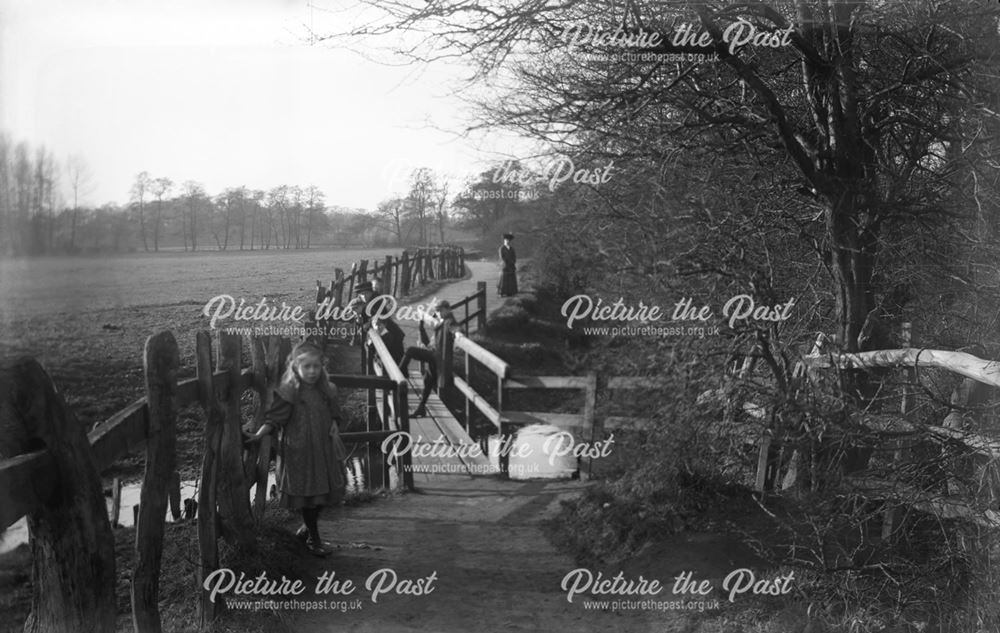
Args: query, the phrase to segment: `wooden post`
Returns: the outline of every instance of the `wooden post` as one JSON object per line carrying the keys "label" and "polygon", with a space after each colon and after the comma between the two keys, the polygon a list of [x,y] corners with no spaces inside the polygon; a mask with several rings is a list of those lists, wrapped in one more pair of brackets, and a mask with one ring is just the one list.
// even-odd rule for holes
{"label": "wooden post", "polygon": [[772,441],[772,434],[769,429],[765,429],[761,437],[759,444],[759,449],[758,462],[754,489],[761,494],[765,492],[770,449]]}
{"label": "wooden post", "polygon": [[[407,434],[410,434],[410,427],[408,407],[408,385],[405,381],[397,384],[396,393],[396,409],[398,420],[399,430]],[[402,482],[406,489],[410,491],[414,491],[415,487],[412,468],[412,459],[411,452],[409,451],[397,459],[402,460],[396,465],[402,475]]]}
{"label": "wooden post", "polygon": [[386,255],[382,270],[382,290],[381,294],[394,295],[392,284],[392,255]]}
{"label": "wooden post", "polygon": [[[597,374],[593,372],[586,374],[587,382],[584,394],[584,404],[582,412],[582,417],[584,441],[593,446],[593,442],[604,439],[601,425],[595,422],[597,382]],[[584,470],[586,470],[586,478],[589,479],[592,475],[593,460],[589,457],[581,459],[580,470],[580,478],[584,481]]]}
{"label": "wooden post", "polygon": [[[264,337],[251,337],[250,342],[253,387],[257,395],[258,405],[251,428],[253,432],[257,431],[264,422],[264,415],[272,403],[273,391],[271,387],[275,386],[278,379],[270,373],[271,367],[269,352],[272,348],[276,354],[278,336]],[[272,435],[268,434],[259,441],[254,461],[254,482],[256,486],[253,502],[253,518],[258,522],[264,517],[272,440]]]}
{"label": "wooden post", "polygon": [[497,374],[497,412],[500,418],[499,439],[499,456],[498,460],[500,469],[500,474],[501,478],[505,479],[509,478],[509,456],[513,438],[511,431],[511,425],[505,421],[503,414],[503,389],[504,377]]}
{"label": "wooden post", "polygon": [[[467,394],[465,397],[465,427],[466,431],[471,433],[471,424],[472,408],[470,399]],[[471,386],[473,384],[470,372],[470,355],[467,351],[463,352],[464,358],[464,379],[467,384]]]}
{"label": "wooden post", "polygon": [[169,487],[169,494],[168,498],[171,515],[174,521],[179,521],[182,515],[181,500],[181,495],[180,486],[181,484],[179,472],[175,470],[171,476]]}
{"label": "wooden post", "polygon": [[[25,359],[4,367],[0,372],[0,416],[4,431],[0,436],[0,460],[32,452],[38,444],[44,445],[51,459],[44,471],[33,474],[17,492],[25,496],[34,487],[34,509],[27,513],[32,563],[31,612],[22,630],[29,633],[56,632],[110,633],[116,630],[115,563],[114,541],[99,476],[85,431],[54,386],[42,366],[33,359]],[[0,492],[0,506],[6,512],[14,502]]]}
{"label": "wooden post", "polygon": [[451,389],[454,383],[454,369],[453,365],[454,357],[454,331],[450,325],[442,325],[444,335],[439,338],[440,342],[440,348],[438,352],[441,364],[440,370],[437,375],[439,380],[438,387],[439,395],[444,395],[447,391]]}
{"label": "wooden post", "polygon": [[356,281],[358,274],[358,262],[353,262],[351,268],[351,273],[349,279],[348,290],[346,294],[347,295],[347,299],[349,302],[354,293],[354,289]]}
{"label": "wooden post", "polygon": [[[380,442],[366,442],[366,449],[369,476],[366,483],[369,490],[374,491],[388,487],[388,479],[386,475],[386,466]],[[379,389],[377,394],[373,388],[368,390],[375,398],[379,405],[376,409],[376,414],[369,430],[380,431],[388,428],[386,421],[391,414],[387,391]]]}
{"label": "wooden post", "polygon": [[343,305],[344,272],[341,268],[336,268],[334,274],[334,281],[331,287],[331,293],[333,293],[333,298],[334,302],[333,305],[339,307]]}
{"label": "wooden post", "polygon": [[159,577],[163,544],[165,516],[168,503],[168,488],[174,475],[176,452],[176,413],[175,400],[177,385],[176,377],[179,366],[179,352],[174,336],[167,331],[147,338],[144,358],[148,412],[148,433],[145,471],[140,494],[140,506],[135,540],[135,566],[132,577],[131,596],[133,622],[135,633],[160,633],[161,623],[158,602]]}
{"label": "wooden post", "polygon": [[476,297],[478,314],[477,321],[477,331],[481,333],[486,333],[486,310],[487,284],[483,281],[479,281],[477,284],[477,292]]}
{"label": "wooden post", "polygon": [[363,259],[359,261],[357,270],[358,282],[359,284],[367,281],[367,277],[368,271],[367,272],[368,263],[368,259]]}
{"label": "wooden post", "polygon": [[211,340],[208,331],[199,331],[196,335],[196,361],[199,390],[199,399],[206,414],[205,447],[201,471],[198,498],[198,526],[200,563],[197,578],[200,596],[198,608],[201,623],[203,627],[211,623],[224,606],[223,597],[218,597],[218,602],[209,601],[210,592],[203,588],[205,578],[219,567],[216,488],[219,457],[222,439],[223,415],[217,404],[214,387]]}
{"label": "wooden post", "polygon": [[[366,389],[367,401],[366,432],[374,430],[376,426],[380,426],[376,400],[376,394],[374,389]],[[371,443],[366,443],[364,453],[366,457],[364,467],[366,488],[371,489],[374,478],[373,474],[374,472],[372,456],[373,450]],[[365,340],[363,345],[367,351],[365,375],[372,376],[376,375],[375,368],[375,359],[377,354],[372,346]],[[377,447],[379,451],[381,447]]]}
{"label": "wooden post", "polygon": [[116,477],[113,479],[112,490],[112,505],[110,521],[112,527],[119,527],[119,520],[121,509],[121,497],[122,483],[120,477]]}
{"label": "wooden post", "polygon": [[400,265],[400,279],[399,298],[405,296],[409,293],[410,285],[410,259],[407,251],[404,251],[401,258]]}
{"label": "wooden post", "polygon": [[227,389],[222,404],[224,417],[218,476],[218,499],[219,513],[225,528],[222,535],[228,542],[242,548],[252,547],[255,539],[252,517],[242,458],[243,446],[241,411],[241,336],[221,331],[219,338],[219,369],[227,374]]}

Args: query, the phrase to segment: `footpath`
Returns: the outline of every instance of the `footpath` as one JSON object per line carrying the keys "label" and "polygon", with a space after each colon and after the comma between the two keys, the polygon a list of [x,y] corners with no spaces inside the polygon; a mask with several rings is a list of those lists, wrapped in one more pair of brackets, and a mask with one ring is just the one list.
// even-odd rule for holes
{"label": "footpath", "polygon": [[[649,600],[658,603],[638,607],[643,596],[593,596],[598,601],[624,599],[634,603],[621,608],[592,602],[589,592],[574,596],[570,603],[562,586],[565,577],[579,566],[550,542],[543,531],[543,522],[558,513],[560,502],[581,493],[587,484],[577,481],[504,481],[495,476],[457,476],[417,479],[417,492],[398,494],[364,505],[325,511],[320,523],[321,534],[334,551],[326,558],[309,558],[301,576],[308,591],[281,613],[290,630],[308,632],[331,631],[468,633],[474,631],[533,631],[556,632],[625,631],[662,633],[685,630],[688,617],[663,603],[674,599],[668,587]],[[471,262],[472,277],[446,286],[416,303],[426,304],[431,299],[455,301],[475,292],[477,281],[487,281],[487,310],[492,313],[502,302],[495,292],[499,270],[496,262]],[[415,324],[403,324],[408,344],[419,339]],[[315,592],[315,579],[326,578],[325,591]]]}

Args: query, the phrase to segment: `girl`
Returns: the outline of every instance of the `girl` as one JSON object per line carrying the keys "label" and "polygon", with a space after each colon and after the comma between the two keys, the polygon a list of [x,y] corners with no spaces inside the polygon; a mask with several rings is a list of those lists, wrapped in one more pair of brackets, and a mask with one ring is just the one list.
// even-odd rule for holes
{"label": "girl", "polygon": [[344,469],[347,453],[339,434],[338,426],[342,421],[334,387],[330,383],[324,367],[321,349],[311,341],[297,344],[289,356],[286,369],[264,423],[256,433],[248,437],[248,441],[257,441],[277,427],[282,429],[279,450],[280,464],[278,487],[281,492],[280,503],[282,507],[301,511],[304,524],[295,535],[305,539],[309,551],[320,557],[329,553],[322,543],[316,522],[323,506],[340,504],[345,494],[346,484]]}

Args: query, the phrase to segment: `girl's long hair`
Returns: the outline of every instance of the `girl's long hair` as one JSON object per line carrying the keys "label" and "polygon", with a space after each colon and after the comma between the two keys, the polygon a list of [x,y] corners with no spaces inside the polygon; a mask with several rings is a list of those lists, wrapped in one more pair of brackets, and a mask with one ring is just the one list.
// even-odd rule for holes
{"label": "girl's long hair", "polygon": [[322,349],[312,342],[305,341],[297,344],[292,350],[287,359],[285,370],[277,390],[281,397],[290,402],[295,402],[302,382],[301,378],[295,370],[297,358],[306,355],[314,355],[320,360],[321,366],[320,375],[316,382],[317,387],[326,398],[335,401],[336,397],[336,390],[330,382],[328,373],[323,365],[324,355]]}

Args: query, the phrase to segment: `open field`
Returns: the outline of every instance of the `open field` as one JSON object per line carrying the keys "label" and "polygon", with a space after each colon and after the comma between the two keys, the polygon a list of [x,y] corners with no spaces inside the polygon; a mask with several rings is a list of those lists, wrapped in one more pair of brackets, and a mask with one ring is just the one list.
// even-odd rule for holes
{"label": "open field", "polygon": [[83,423],[89,427],[142,396],[142,355],[145,338],[165,328],[173,332],[180,348],[182,378],[194,374],[194,333],[209,326],[209,319],[201,314],[204,306],[213,296],[228,294],[255,304],[263,297],[309,309],[314,305],[316,280],[330,281],[336,267],[348,268],[354,260],[381,258],[397,249],[383,250],[325,250],[136,254],[97,258],[38,258],[0,261],[0,358],[31,355],[42,361]]}

